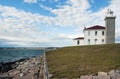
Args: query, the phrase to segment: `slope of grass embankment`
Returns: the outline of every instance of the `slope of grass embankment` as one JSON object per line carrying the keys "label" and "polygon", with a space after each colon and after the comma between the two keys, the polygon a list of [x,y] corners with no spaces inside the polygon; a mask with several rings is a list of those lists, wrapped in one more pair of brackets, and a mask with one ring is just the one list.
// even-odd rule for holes
{"label": "slope of grass embankment", "polygon": [[99,71],[109,71],[113,69],[119,68],[120,70],[120,44],[111,44],[109,45],[98,45],[84,46],[80,46],[66,47],[49,52],[46,53],[48,68],[49,66],[49,72],[54,75],[52,76],[55,78],[66,78],[70,79],[74,78],[78,78],[82,75],[90,74],[94,75],[95,74]]}

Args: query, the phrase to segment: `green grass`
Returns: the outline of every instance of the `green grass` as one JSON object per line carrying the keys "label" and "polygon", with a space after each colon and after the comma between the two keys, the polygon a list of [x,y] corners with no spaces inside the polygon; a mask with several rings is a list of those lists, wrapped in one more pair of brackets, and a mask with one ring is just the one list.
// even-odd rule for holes
{"label": "green grass", "polygon": [[60,78],[66,78],[70,79],[74,78],[78,78],[82,75],[92,74],[93,75],[97,73],[99,71],[106,71],[106,72],[111,70],[113,69],[120,68],[120,44],[111,44],[109,45],[100,45],[84,46],[78,46],[70,47],[66,47],[49,52],[46,53],[47,58],[47,62],[49,69],[49,71],[52,75],[53,73],[53,79]]}

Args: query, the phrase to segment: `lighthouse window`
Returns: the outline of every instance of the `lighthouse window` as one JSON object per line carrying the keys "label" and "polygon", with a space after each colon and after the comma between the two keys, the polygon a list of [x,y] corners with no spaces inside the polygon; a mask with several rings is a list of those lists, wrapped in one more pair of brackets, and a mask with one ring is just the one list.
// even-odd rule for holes
{"label": "lighthouse window", "polygon": [[104,31],[102,31],[102,35],[104,35]]}
{"label": "lighthouse window", "polygon": [[97,36],[97,31],[95,31],[95,36]]}

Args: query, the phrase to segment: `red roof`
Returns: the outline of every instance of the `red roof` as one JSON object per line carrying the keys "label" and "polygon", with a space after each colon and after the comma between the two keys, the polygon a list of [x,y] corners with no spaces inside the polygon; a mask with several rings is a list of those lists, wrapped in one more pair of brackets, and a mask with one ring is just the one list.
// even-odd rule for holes
{"label": "red roof", "polygon": [[75,38],[72,40],[77,40],[84,39],[84,37],[77,37],[79,38]]}
{"label": "red roof", "polygon": [[85,28],[83,29],[85,30],[89,30],[92,29],[90,30],[99,29],[105,29],[105,27],[104,26],[96,25],[91,27]]}

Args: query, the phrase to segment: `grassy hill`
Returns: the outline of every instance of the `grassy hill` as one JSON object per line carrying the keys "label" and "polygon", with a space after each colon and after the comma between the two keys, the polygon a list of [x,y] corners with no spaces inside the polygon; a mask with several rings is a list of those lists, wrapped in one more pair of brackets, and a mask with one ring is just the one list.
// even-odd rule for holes
{"label": "grassy hill", "polygon": [[120,69],[120,44],[112,44],[108,45],[99,45],[83,46],[66,47],[49,52],[46,53],[48,68],[49,66],[49,71],[52,75],[53,73],[54,78],[52,79],[61,78],[66,78],[70,79],[75,78],[79,78],[81,75],[92,74],[94,75],[95,74],[99,71],[109,71],[113,69],[117,69],[116,68]]}

